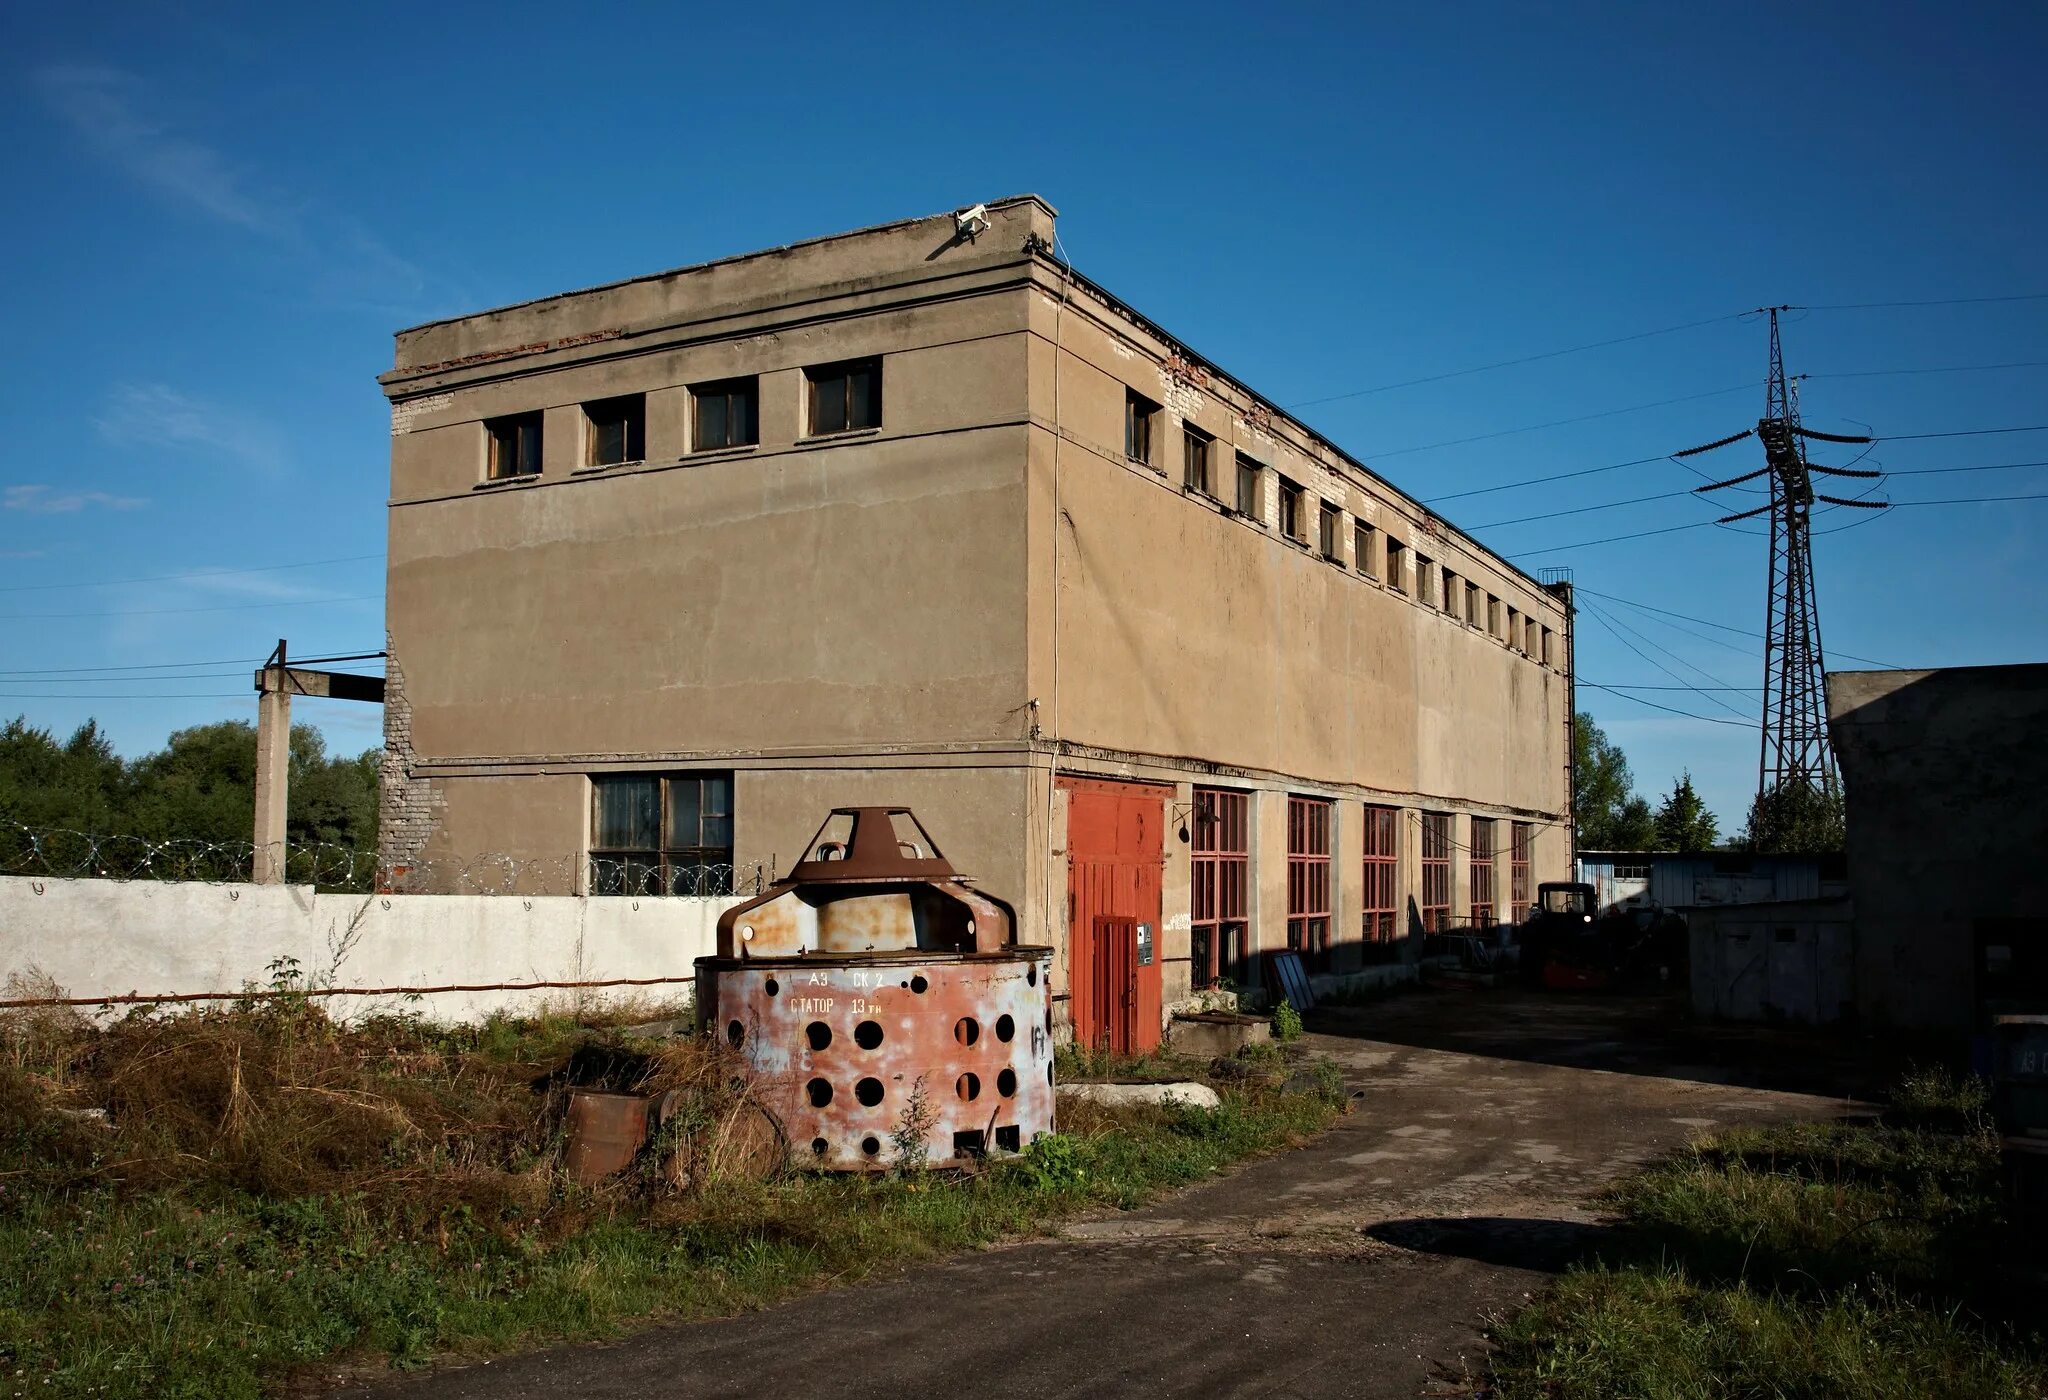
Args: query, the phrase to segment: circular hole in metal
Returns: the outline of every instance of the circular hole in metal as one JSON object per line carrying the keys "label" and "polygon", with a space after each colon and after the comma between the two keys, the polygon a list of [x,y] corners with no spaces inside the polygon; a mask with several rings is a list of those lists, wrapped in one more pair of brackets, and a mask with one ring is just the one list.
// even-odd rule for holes
{"label": "circular hole in metal", "polygon": [[822,1156],[827,1153],[829,1145],[826,1139],[822,1137],[812,1139],[811,1148],[815,1156]]}
{"label": "circular hole in metal", "polygon": [[829,1047],[833,1039],[831,1028],[821,1021],[813,1021],[806,1028],[807,1041],[812,1051],[822,1051]]}
{"label": "circular hole in metal", "polygon": [[981,1088],[978,1076],[970,1071],[960,1075],[956,1083],[956,1091],[961,1100],[972,1101],[978,1098]]}
{"label": "circular hole in metal", "polygon": [[884,1095],[884,1086],[879,1079],[871,1077],[860,1079],[855,1088],[856,1099],[864,1106],[873,1107],[881,1103]]}
{"label": "circular hole in metal", "polygon": [[1049,1063],[1047,1067],[1047,1074],[1049,1086],[1055,1084],[1054,1069],[1054,1065]]}
{"label": "circular hole in metal", "polygon": [[1037,986],[1038,976],[1037,964],[1031,964],[1027,970],[1027,984],[1033,987]]}
{"label": "circular hole in metal", "polygon": [[980,1033],[979,1021],[971,1017],[962,1017],[955,1023],[954,1034],[957,1042],[964,1046],[972,1046],[977,1043]]}
{"label": "circular hole in metal", "polygon": [[813,1078],[808,1082],[806,1089],[809,1101],[812,1106],[821,1108],[829,1105],[833,1099],[834,1093],[831,1083],[823,1078]]}
{"label": "circular hole in metal", "polygon": [[779,993],[779,982],[775,979],[771,977],[765,982],[765,990],[768,996],[773,997]]}
{"label": "circular hole in metal", "polygon": [[914,975],[909,984],[910,988],[915,994],[922,994],[928,990],[929,983],[923,975]]}
{"label": "circular hole in metal", "polygon": [[726,1030],[726,1037],[731,1045],[736,1047],[741,1044],[745,1036],[745,1028],[742,1022],[736,1019],[730,1022]]}
{"label": "circular hole in metal", "polygon": [[857,1025],[854,1034],[857,1045],[864,1050],[873,1050],[879,1047],[884,1038],[883,1028],[874,1020],[864,1020]]}
{"label": "circular hole in metal", "polygon": [[1014,1069],[1004,1068],[997,1077],[996,1086],[1000,1095],[1006,1098],[1015,1096],[1017,1086],[1017,1077]]}
{"label": "circular hole in metal", "polygon": [[861,1149],[864,1154],[870,1157],[878,1156],[880,1149],[880,1142],[875,1136],[869,1136],[862,1139]]}
{"label": "circular hole in metal", "polygon": [[999,1040],[1006,1043],[1012,1040],[1015,1032],[1015,1024],[1013,1018],[1007,1014],[1003,1014],[995,1024],[995,1034]]}

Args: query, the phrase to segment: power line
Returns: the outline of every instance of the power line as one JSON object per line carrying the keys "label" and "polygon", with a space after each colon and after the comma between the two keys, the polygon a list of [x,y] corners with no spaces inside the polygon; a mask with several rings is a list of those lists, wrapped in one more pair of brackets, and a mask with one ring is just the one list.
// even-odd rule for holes
{"label": "power line", "polygon": [[2026,426],[1991,428],[1908,434],[1891,434],[1875,440],[1891,442],[1929,439],[2048,431],[2048,425],[2031,425]]}
{"label": "power line", "polygon": [[1618,688],[1581,680],[1579,684],[1612,694],[1635,703],[1701,722],[1724,725],[1752,730],[1758,726],[1753,722],[1702,715],[1637,696]]}
{"label": "power line", "polygon": [[1441,502],[1569,479],[1663,461],[1663,454],[1638,459],[1531,479],[1463,491],[1424,499],[1421,504],[1434,505]]}
{"label": "power line", "polygon": [[1699,692],[1713,691],[1750,692],[1755,687],[1726,685],[1704,686],[1695,684],[1679,685],[1604,683],[1595,683],[1581,679],[1580,684],[1597,684],[1604,689],[1632,691],[1686,691]]}
{"label": "power line", "polygon": [[[264,656],[169,663],[145,663],[97,667],[74,667],[0,671],[0,677],[54,676],[177,669],[210,666],[240,666],[255,667],[263,664]],[[353,653],[289,658],[296,665],[378,659],[385,657],[384,651],[361,650]],[[165,675],[140,679],[176,679],[184,677]]]}
{"label": "power line", "polygon": [[1349,399],[1527,364],[1601,348],[1630,343],[1743,318],[1753,313],[1745,311],[1682,324],[1481,365],[1282,405],[1290,410]]}
{"label": "power line", "polygon": [[273,565],[193,570],[180,573],[106,580],[0,586],[0,593],[106,587],[155,582],[174,582],[189,579],[293,570],[384,558],[382,551],[375,553]]}
{"label": "power line", "polygon": [[1363,454],[1368,462],[1405,455],[1585,422],[1741,392],[1753,392],[1756,385],[1746,383],[1725,388],[1513,428],[1387,451],[1371,452]]}
{"label": "power line", "polygon": [[0,699],[61,699],[70,700],[83,699],[106,700],[171,700],[227,698],[253,698],[254,691],[162,693],[74,693],[63,694],[28,692],[0,692]]}
{"label": "power line", "polygon": [[1823,304],[1796,306],[1787,309],[1806,311],[1826,311],[1934,307],[2048,300],[2048,293],[2034,293],[1979,297],[1940,299]]}
{"label": "power line", "polygon": [[[1682,682],[1686,679],[1632,643],[1617,630],[1617,625],[1602,611],[1587,603],[1586,611],[1628,649],[1673,679]],[[1745,717],[1742,712],[1715,696],[1705,695],[1712,703],[1738,717]],[[1719,685],[1719,679],[1709,676]]]}
{"label": "power line", "polygon": [[[1655,536],[1712,525],[1714,521],[1704,520],[1680,525],[1528,550],[1502,556],[1508,560]],[[2048,493],[1948,498],[1917,501],[1894,501],[1889,504],[1893,509],[1977,503],[2021,501],[2048,499]]]}
{"label": "power line", "polygon": [[[1752,630],[1649,605],[1633,600],[1591,589],[1581,585],[1574,585],[1574,594],[1585,594],[1621,604],[1645,612],[1695,623],[1759,640],[1763,639],[1762,634]],[[1837,655],[1861,661],[1887,669],[1901,669],[1893,663],[1875,660],[1836,650]],[[1747,655],[1754,655],[1747,648],[1731,648]]]}
{"label": "power line", "polygon": [[0,623],[21,620],[63,619],[120,616],[163,615],[248,610],[287,607],[306,607],[365,601],[381,601],[383,594],[320,598],[160,609],[129,609],[31,614],[0,614]]}
{"label": "power line", "polygon": [[1814,372],[1798,376],[1805,379],[1828,379],[1870,377],[1882,377],[1991,371],[2009,369],[2048,366],[2048,359],[1985,364],[1854,371]]}

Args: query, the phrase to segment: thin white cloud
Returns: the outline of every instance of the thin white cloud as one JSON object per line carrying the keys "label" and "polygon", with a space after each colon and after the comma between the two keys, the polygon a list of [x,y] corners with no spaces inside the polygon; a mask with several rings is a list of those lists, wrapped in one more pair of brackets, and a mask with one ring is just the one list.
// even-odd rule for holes
{"label": "thin white cloud", "polygon": [[218,149],[178,131],[159,116],[153,93],[142,79],[121,69],[98,65],[56,65],[37,71],[33,80],[50,108],[100,157],[139,184],[202,215],[267,238],[283,250],[316,265],[308,289],[318,296],[395,311],[416,300],[426,287],[425,274],[344,209],[313,214],[307,201],[283,190],[268,187]]}
{"label": "thin white cloud", "polygon": [[133,76],[115,68],[86,65],[61,65],[42,69],[35,79],[47,102],[103,157],[138,181],[220,220],[271,235],[290,232],[294,221],[281,204],[251,192],[246,180],[218,150],[177,133],[145,114],[141,82]]}
{"label": "thin white cloud", "polygon": [[187,395],[160,383],[116,385],[94,423],[102,437],[116,446],[183,449],[264,471],[279,471],[286,462],[286,438],[268,422],[247,413]]}
{"label": "thin white cloud", "polygon": [[98,490],[55,492],[48,484],[23,484],[6,487],[0,499],[0,508],[34,514],[69,514],[92,508],[123,510],[137,509],[148,503],[142,498],[118,495]]}

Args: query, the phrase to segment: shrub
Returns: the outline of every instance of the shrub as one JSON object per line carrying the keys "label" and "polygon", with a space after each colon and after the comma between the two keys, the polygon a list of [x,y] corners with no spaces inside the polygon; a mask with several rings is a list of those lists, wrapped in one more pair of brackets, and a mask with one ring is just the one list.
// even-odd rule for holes
{"label": "shrub", "polygon": [[1284,997],[1276,1006],[1272,1015],[1273,1034],[1279,1041],[1286,1042],[1299,1038],[1303,1033],[1303,1022],[1300,1014]]}

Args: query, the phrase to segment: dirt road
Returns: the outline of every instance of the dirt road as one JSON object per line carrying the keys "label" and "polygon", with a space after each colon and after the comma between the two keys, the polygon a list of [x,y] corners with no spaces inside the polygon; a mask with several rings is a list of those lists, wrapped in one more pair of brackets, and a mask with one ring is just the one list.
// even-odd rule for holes
{"label": "dirt road", "polygon": [[1409,1397],[1468,1393],[1456,1378],[1483,1365],[1482,1330],[1487,1314],[1514,1307],[1600,1234],[1592,1194],[1604,1183],[1708,1129],[1737,1122],[1842,1113],[1845,1100],[1808,1092],[1843,1076],[1763,1033],[1685,1033],[1657,1002],[1495,992],[1422,994],[1323,1018],[1311,1047],[1336,1059],[1360,1095],[1356,1111],[1314,1144],[1129,1214],[1072,1223],[1060,1239],[1007,1246],[727,1320],[662,1327],[615,1344],[564,1348],[337,1394],[496,1400],[553,1397],[822,1397],[1179,1395],[1261,1397]]}

